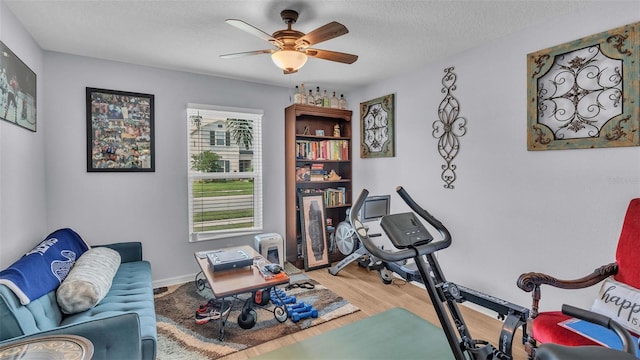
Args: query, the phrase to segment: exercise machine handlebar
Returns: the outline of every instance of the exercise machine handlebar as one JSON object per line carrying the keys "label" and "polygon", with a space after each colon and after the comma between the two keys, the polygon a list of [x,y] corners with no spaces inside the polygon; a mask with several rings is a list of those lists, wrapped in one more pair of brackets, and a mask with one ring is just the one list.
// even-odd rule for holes
{"label": "exercise machine handlebar", "polygon": [[563,303],[562,308],[562,313],[576,318],[602,326],[615,332],[622,342],[622,350],[627,353],[632,355],[637,356],[637,350],[634,339],[624,327],[610,318],[601,314],[596,313],[569,305]]}
{"label": "exercise machine handlebar", "polygon": [[370,238],[365,227],[359,219],[359,213],[362,206],[369,193],[367,189],[363,189],[354,203],[350,213],[350,221],[358,236],[367,250],[374,256],[388,262],[394,262],[401,261],[423,255],[431,254],[435,252],[446,248],[451,245],[451,236],[449,232],[443,224],[415,202],[401,185],[395,189],[399,195],[409,206],[413,211],[425,220],[437,230],[442,235],[442,240],[430,242],[395,252],[381,249],[376,246]]}

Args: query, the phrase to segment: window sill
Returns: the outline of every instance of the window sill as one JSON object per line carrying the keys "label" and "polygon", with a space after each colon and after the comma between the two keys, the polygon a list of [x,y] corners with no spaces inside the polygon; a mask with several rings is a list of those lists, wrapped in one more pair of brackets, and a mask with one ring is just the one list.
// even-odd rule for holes
{"label": "window sill", "polygon": [[254,229],[249,231],[242,231],[240,232],[236,231],[223,233],[219,232],[213,233],[191,233],[189,237],[189,242],[192,243],[203,241],[217,240],[233,238],[239,237],[243,237],[255,235],[263,233],[263,229]]}

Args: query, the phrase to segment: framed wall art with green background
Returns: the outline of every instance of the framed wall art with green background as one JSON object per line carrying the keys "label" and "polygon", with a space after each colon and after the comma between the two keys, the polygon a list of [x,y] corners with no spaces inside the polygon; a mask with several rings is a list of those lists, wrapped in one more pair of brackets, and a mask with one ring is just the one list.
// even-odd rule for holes
{"label": "framed wall art with green background", "polygon": [[361,142],[360,146],[361,150],[360,154],[362,158],[390,157],[394,157],[394,149],[395,145],[394,136],[395,129],[394,100],[394,93],[368,101],[360,103],[361,125]]}
{"label": "framed wall art with green background", "polygon": [[528,101],[527,145],[529,150],[545,150],[635,146],[640,145],[640,135],[639,131],[640,117],[639,75],[640,71],[640,21],[533,53],[527,55]]}

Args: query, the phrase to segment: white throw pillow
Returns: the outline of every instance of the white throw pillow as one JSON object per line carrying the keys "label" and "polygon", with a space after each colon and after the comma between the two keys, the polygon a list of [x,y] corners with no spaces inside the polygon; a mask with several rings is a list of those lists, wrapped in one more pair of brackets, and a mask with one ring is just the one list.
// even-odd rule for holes
{"label": "white throw pillow", "polygon": [[603,282],[597,298],[594,302],[591,310],[595,312],[609,317],[623,326],[635,334],[640,334],[640,290],[625,284],[617,281],[610,277]]}
{"label": "white throw pillow", "polygon": [[110,289],[113,277],[120,265],[121,258],[118,252],[112,249],[104,247],[96,247],[87,251],[79,257],[65,279],[58,288],[56,293],[58,305],[60,306],[62,312],[66,314],[72,314],[88,310],[93,307],[101,301]]}

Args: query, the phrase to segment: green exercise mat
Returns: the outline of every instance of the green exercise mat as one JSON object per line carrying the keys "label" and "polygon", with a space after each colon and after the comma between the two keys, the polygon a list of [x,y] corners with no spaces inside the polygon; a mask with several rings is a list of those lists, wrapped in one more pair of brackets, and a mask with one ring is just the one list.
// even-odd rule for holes
{"label": "green exercise mat", "polygon": [[454,358],[443,331],[427,321],[403,308],[394,308],[373,316],[281,348],[254,358],[262,360],[271,359],[281,360],[286,359],[382,359],[424,359],[437,360]]}

